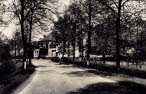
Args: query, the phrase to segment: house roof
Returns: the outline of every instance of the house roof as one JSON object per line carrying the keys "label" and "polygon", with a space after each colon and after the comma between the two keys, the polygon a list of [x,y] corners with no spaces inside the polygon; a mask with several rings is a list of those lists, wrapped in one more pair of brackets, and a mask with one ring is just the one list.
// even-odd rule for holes
{"label": "house roof", "polygon": [[41,41],[56,41],[56,39],[53,34],[53,32],[50,33],[50,34],[44,37]]}

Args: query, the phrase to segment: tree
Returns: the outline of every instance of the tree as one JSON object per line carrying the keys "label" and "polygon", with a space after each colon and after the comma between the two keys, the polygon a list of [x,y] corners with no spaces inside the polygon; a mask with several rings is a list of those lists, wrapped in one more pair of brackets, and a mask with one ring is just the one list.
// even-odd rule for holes
{"label": "tree", "polygon": [[[50,21],[50,17],[46,17],[51,15],[45,15],[47,14],[54,13],[53,10],[54,10],[53,5],[54,4],[59,0],[53,0],[49,1],[45,0],[20,0],[16,1],[14,0],[12,5],[11,10],[19,20],[20,25],[21,29],[21,35],[23,43],[23,65],[26,60],[27,50],[30,50],[28,51],[29,59],[30,64],[31,62],[31,54],[29,54],[33,51],[30,51],[31,47],[31,43],[32,31],[34,25],[36,26],[40,26],[38,27],[43,28],[44,23],[42,22],[44,22],[44,18],[49,18]],[[26,33],[27,32],[29,33]]]}
{"label": "tree", "polygon": [[[121,37],[122,30],[124,25],[122,25],[123,23],[122,24],[123,19],[127,18],[129,15],[126,14],[130,14],[131,16],[136,15],[142,12],[144,9],[140,9],[140,7],[138,11],[135,10],[137,9],[133,7],[135,6],[130,5],[130,3],[135,2],[139,2],[141,1],[126,0],[99,0],[99,1],[102,5],[107,7],[112,13],[115,19],[114,22],[115,20],[115,29],[116,45],[116,65],[117,69],[120,69],[120,62],[121,56],[120,52],[121,46],[121,39],[122,35]],[[131,10],[132,8],[132,12]]]}
{"label": "tree", "polygon": [[117,0],[119,1],[113,0],[112,1],[106,0],[100,0],[100,4],[101,3],[112,11],[114,15],[115,19],[115,23],[116,35],[115,33],[116,37],[116,66],[118,70],[120,67],[120,39],[121,25],[121,17],[122,9],[124,6],[129,0]]}
{"label": "tree", "polygon": [[91,0],[88,0],[88,4],[89,8],[88,15],[89,19],[88,17],[89,25],[89,26],[88,30],[89,28],[88,33],[88,45],[87,49],[88,47],[87,54],[87,67],[89,64],[90,60],[90,56],[91,42],[91,33],[92,35],[91,28],[91,17],[92,9],[91,5],[92,7],[91,3],[92,5]]}
{"label": "tree", "polygon": [[81,22],[82,22],[82,26],[83,26],[83,22],[87,21],[83,18],[83,14],[79,4],[75,3],[72,3],[69,7],[65,12],[62,18],[61,16],[55,24],[55,29],[58,33],[59,37],[57,38],[61,39],[59,40],[63,42],[63,57],[65,52],[66,52],[66,46],[68,46],[68,54],[70,57],[70,53],[69,48],[71,43],[72,44],[73,52],[72,50],[73,56],[73,62],[75,59],[75,54],[77,42],[79,43],[79,41],[77,40],[80,36],[81,39],[81,30],[78,30],[82,28],[81,26]]}
{"label": "tree", "polygon": [[22,53],[21,53],[23,46],[21,37],[21,33],[18,31],[14,32],[14,33],[12,37],[12,39],[9,39],[8,44],[10,45],[10,49],[12,53],[13,51],[13,57],[21,59],[20,58],[20,57]]}
{"label": "tree", "polygon": [[63,18],[60,17],[57,22],[56,22],[54,26],[55,26],[55,31],[56,33],[54,34],[57,34],[57,38],[58,42],[63,42],[63,50],[61,50],[62,52],[62,57],[64,57],[66,49],[65,50],[66,47],[67,35],[68,37],[67,32],[67,19]]}
{"label": "tree", "polygon": [[6,23],[3,21],[3,15],[5,12],[5,6],[6,8],[5,4],[2,3],[2,1],[0,1],[0,15],[1,13],[0,18],[0,24],[2,27],[2,25]]}
{"label": "tree", "polygon": [[105,62],[105,55],[108,54],[114,55],[114,47],[115,49],[114,45],[114,41],[115,43],[114,38],[114,33],[113,31],[115,27],[113,26],[115,25],[111,26],[111,24],[114,24],[113,19],[111,15],[107,16],[109,17],[103,19],[101,23],[96,25],[93,29],[94,29],[93,32],[93,41],[92,41],[94,44],[95,45],[97,54],[102,54],[103,62],[104,64]]}
{"label": "tree", "polygon": [[70,26],[71,24],[70,29],[71,38],[70,36],[71,39],[71,43],[73,48],[73,61],[75,61],[75,57],[76,47],[77,39],[78,31],[77,30],[79,26],[79,16],[82,16],[79,14],[82,14],[82,11],[80,9],[78,4],[74,3],[71,3],[73,4],[69,6],[68,13],[70,17]]}
{"label": "tree", "polygon": [[[28,50],[29,54],[28,52],[29,62],[30,67],[31,65],[32,51],[32,43],[31,45],[32,37],[32,32],[34,24],[36,26],[38,26],[38,23],[43,25],[40,26],[43,26],[44,25],[43,20],[47,18],[47,10],[48,12],[47,7],[47,1],[45,0],[36,0],[38,1],[34,0],[28,0],[27,3],[27,8],[26,10],[30,9],[28,10],[30,10],[30,14],[29,12],[26,19],[26,25],[27,23],[29,28],[28,29],[28,36],[27,34],[28,38]],[[26,26],[27,28],[27,25]]]}
{"label": "tree", "polygon": [[9,39],[8,38],[8,37],[1,32],[0,33],[0,44],[7,44]]}

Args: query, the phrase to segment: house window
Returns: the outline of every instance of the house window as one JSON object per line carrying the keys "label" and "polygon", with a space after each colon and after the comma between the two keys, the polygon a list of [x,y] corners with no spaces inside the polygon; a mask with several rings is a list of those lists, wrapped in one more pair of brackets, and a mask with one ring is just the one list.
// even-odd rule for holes
{"label": "house window", "polygon": [[52,56],[56,56],[56,50],[52,50]]}
{"label": "house window", "polygon": [[56,52],[56,50],[52,50],[52,52]]}
{"label": "house window", "polygon": [[38,56],[39,55],[39,51],[35,51],[35,56]]}

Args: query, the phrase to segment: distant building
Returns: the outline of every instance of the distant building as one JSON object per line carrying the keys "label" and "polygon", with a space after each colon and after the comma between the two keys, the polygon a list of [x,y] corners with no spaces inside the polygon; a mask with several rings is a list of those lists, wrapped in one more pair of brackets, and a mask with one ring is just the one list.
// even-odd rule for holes
{"label": "distant building", "polygon": [[[58,43],[56,39],[53,35],[53,33],[51,33],[47,36],[46,36],[41,40],[33,43],[34,48],[33,49],[33,56],[35,59],[40,58],[44,58],[57,57],[61,57],[63,53],[63,47],[62,49],[63,45],[63,44],[62,42]],[[70,45],[71,46],[65,45],[69,47],[66,47],[65,50],[66,50],[64,54],[64,57],[68,57],[68,55],[69,54],[70,54],[69,56],[72,57],[73,57],[73,47]],[[75,53],[75,57],[79,57],[82,55],[80,54],[84,54],[85,57],[85,51],[82,53],[81,52],[80,50],[79,52],[79,48],[76,44]]]}
{"label": "distant building", "polygon": [[54,38],[52,33],[50,34],[47,36],[46,36],[41,40],[37,42],[35,42],[33,43],[34,49],[33,54],[34,58],[45,58],[54,57],[58,56],[58,48],[59,44],[57,43],[55,38]]}

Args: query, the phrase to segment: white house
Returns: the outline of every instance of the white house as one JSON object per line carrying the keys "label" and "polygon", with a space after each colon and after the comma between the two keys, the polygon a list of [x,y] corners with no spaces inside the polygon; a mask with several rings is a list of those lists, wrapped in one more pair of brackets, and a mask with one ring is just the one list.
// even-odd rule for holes
{"label": "white house", "polygon": [[[62,51],[62,49],[63,43],[59,43],[57,42],[55,37],[54,37],[53,33],[51,33],[47,36],[46,36],[41,40],[37,42],[35,42],[33,43],[34,49],[33,54],[34,58],[44,58],[57,57],[62,56],[63,49]],[[69,45],[71,46],[69,46],[65,48],[66,50],[65,54],[64,52],[64,57],[68,57],[68,53],[70,53],[70,57],[73,57],[73,46]],[[80,57],[81,55],[81,51],[80,53],[79,48],[76,44],[75,51],[75,57]],[[85,50],[83,54],[85,55],[86,51]]]}
{"label": "white house", "polygon": [[57,43],[55,38],[54,38],[52,33],[50,34],[47,36],[46,36],[41,40],[37,42],[35,42],[33,43],[34,49],[33,54],[34,58],[45,58],[54,57],[58,56],[58,43]]}

